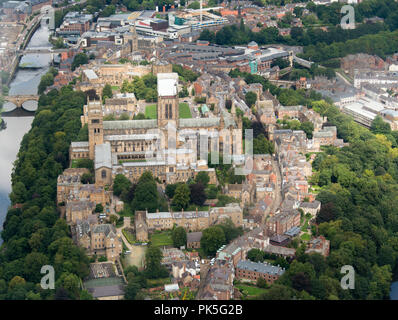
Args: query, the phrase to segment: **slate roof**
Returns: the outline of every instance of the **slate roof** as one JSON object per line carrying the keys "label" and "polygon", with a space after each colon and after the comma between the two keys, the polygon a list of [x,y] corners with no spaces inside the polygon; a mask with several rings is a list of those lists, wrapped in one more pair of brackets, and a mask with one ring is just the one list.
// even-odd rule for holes
{"label": "slate roof", "polygon": [[145,120],[127,120],[107,121],[103,121],[103,126],[104,130],[125,129],[146,129],[157,128],[157,120],[155,119],[147,119]]}
{"label": "slate roof", "polygon": [[95,148],[95,169],[97,169],[103,167],[112,168],[112,158],[111,147],[109,143],[103,143],[105,144],[96,145]]}
{"label": "slate roof", "polygon": [[265,263],[254,262],[247,260],[240,260],[237,265],[237,268],[244,270],[254,271],[266,274],[277,275],[282,275],[285,271],[283,268]]}
{"label": "slate roof", "polygon": [[200,241],[202,236],[202,232],[192,232],[187,234],[187,240],[188,244],[190,242],[198,242]]}

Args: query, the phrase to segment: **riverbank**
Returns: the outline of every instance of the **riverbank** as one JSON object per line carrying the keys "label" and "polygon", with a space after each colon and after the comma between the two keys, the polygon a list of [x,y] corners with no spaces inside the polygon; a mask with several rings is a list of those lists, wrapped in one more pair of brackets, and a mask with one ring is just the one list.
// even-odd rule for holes
{"label": "riverbank", "polygon": [[[18,153],[21,142],[25,133],[29,131],[33,120],[34,112],[37,107],[37,103],[29,101],[23,106],[32,111],[26,111],[20,108],[15,108],[15,105],[5,102],[2,108],[3,113],[0,117],[2,120],[0,126],[0,143],[1,147],[0,158],[0,230],[2,230],[8,208],[11,203],[9,196],[11,192],[11,175],[13,171],[13,165]],[[39,58],[42,68],[35,70],[26,70],[18,69],[9,86],[9,95],[30,94],[37,94],[37,91],[41,76],[47,72],[51,58],[50,54],[42,54]],[[33,35],[29,43],[27,48],[46,47],[52,47],[48,40],[48,36],[50,32],[46,27],[40,27]],[[31,57],[26,57],[27,61],[31,60]],[[0,238],[0,244],[4,241]]]}

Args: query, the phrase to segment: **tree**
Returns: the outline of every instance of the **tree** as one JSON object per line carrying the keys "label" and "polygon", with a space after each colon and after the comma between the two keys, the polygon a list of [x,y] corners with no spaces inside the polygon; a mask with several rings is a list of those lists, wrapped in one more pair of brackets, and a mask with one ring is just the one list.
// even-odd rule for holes
{"label": "tree", "polygon": [[122,192],[129,190],[132,184],[131,181],[122,174],[117,174],[115,177],[113,185],[113,194],[117,196],[119,196],[123,193]]}
{"label": "tree", "polygon": [[177,248],[179,248],[183,246],[186,246],[187,236],[185,229],[183,227],[179,226],[180,227],[177,227],[172,230],[172,234],[173,246]]}
{"label": "tree", "polygon": [[42,253],[34,252],[30,252],[25,258],[25,274],[27,278],[36,283],[40,282],[42,275],[40,272],[42,266],[47,265],[49,261],[47,256]]}
{"label": "tree", "polygon": [[380,267],[376,265],[374,265],[371,270],[371,277],[369,291],[368,299],[384,299],[388,296],[390,288],[390,284],[392,279],[391,267],[389,265],[385,265]]}
{"label": "tree", "polygon": [[262,250],[255,248],[248,250],[247,257],[248,259],[254,262],[263,262],[264,260],[264,252]]}
{"label": "tree", "polygon": [[111,215],[110,215],[109,219],[111,224],[116,225],[116,223],[117,223],[119,219],[118,216],[117,216],[113,214]]}
{"label": "tree", "polygon": [[94,181],[94,177],[92,173],[84,173],[81,177],[81,183],[86,184],[92,184]]}
{"label": "tree", "polygon": [[314,127],[313,123],[310,121],[305,121],[301,123],[300,128],[302,130],[305,132],[308,139],[312,139],[313,135]]}
{"label": "tree", "polygon": [[323,204],[319,213],[316,218],[317,223],[328,222],[336,218],[337,212],[337,210],[335,206],[332,202],[328,202],[330,203]]}
{"label": "tree", "polygon": [[277,284],[273,284],[269,290],[265,293],[260,296],[260,299],[265,300],[291,300],[294,296],[295,295],[293,290],[289,287],[284,285]]}
{"label": "tree", "polygon": [[125,292],[124,299],[127,300],[135,300],[137,294],[141,288],[140,288],[139,284],[135,281],[129,281],[129,282],[125,288]]}
{"label": "tree", "polygon": [[194,10],[200,9],[200,3],[197,1],[195,1],[191,3],[188,5],[189,10],[190,9],[196,9]]}
{"label": "tree", "polygon": [[141,113],[137,113],[139,114],[133,116],[133,120],[145,120],[146,118],[145,114]]}
{"label": "tree", "polygon": [[242,228],[237,228],[234,224],[230,218],[227,218],[229,219],[225,219],[221,224],[218,225],[223,229],[225,236],[226,242],[228,243],[239,236],[243,234],[243,232]]}
{"label": "tree", "polygon": [[218,226],[211,226],[203,231],[203,232],[201,240],[201,247],[206,255],[210,256],[214,256],[217,250],[224,244],[226,244],[226,241],[224,232],[222,228]]}
{"label": "tree", "polygon": [[391,129],[390,124],[384,121],[380,115],[377,115],[374,119],[371,124],[371,131],[376,134],[387,134],[391,133]]}
{"label": "tree", "polygon": [[44,92],[47,87],[53,85],[54,83],[54,76],[51,72],[47,72],[41,79],[41,80],[38,87],[38,93],[40,94]]}
{"label": "tree", "polygon": [[106,98],[112,98],[113,96],[112,88],[110,84],[106,84],[103,89],[102,94],[103,101],[105,101]]}
{"label": "tree", "polygon": [[102,17],[108,17],[115,13],[116,9],[117,8],[113,5],[110,5],[106,6],[103,10],[100,15]]}
{"label": "tree", "polygon": [[179,184],[176,189],[175,192],[172,202],[173,208],[174,206],[176,210],[186,209],[188,207],[190,200],[190,190],[187,184]]}
{"label": "tree", "polygon": [[256,154],[270,154],[274,153],[274,146],[272,142],[266,139],[264,135],[262,133],[255,138],[253,140],[253,153]]}
{"label": "tree", "polygon": [[168,272],[167,271],[161,264],[161,262],[163,255],[159,247],[149,246],[148,248],[145,256],[146,266],[145,272],[148,278],[161,278],[167,276]]}
{"label": "tree", "polygon": [[80,294],[80,300],[93,300],[93,296],[86,290],[82,290]]}
{"label": "tree", "polygon": [[167,184],[165,190],[166,195],[171,199],[174,197],[175,191],[179,183],[174,183],[176,184]]}
{"label": "tree", "polygon": [[262,277],[260,277],[258,278],[256,283],[257,287],[262,288],[266,288],[267,286],[267,281]]}
{"label": "tree", "polygon": [[308,292],[312,291],[311,290],[311,279],[303,272],[298,272],[300,273],[296,273],[292,278],[292,287],[297,290],[300,291],[304,290]]}
{"label": "tree", "polygon": [[155,212],[159,207],[159,195],[157,189],[156,183],[153,177],[151,172],[145,171],[141,176],[135,189],[134,198],[132,202],[132,206],[133,210],[148,210],[148,212]]}
{"label": "tree", "polygon": [[87,64],[89,59],[85,53],[78,53],[74,58],[74,59],[71,66],[72,71],[73,71],[78,67],[81,65]]}
{"label": "tree", "polygon": [[191,202],[199,206],[202,206],[206,200],[206,196],[205,189],[202,183],[195,183],[197,184],[193,184],[189,185],[190,191],[190,198]]}
{"label": "tree", "polygon": [[204,187],[208,187],[207,186],[210,180],[210,178],[207,172],[203,171],[201,171],[196,175],[195,180],[196,183],[201,183]]}
{"label": "tree", "polygon": [[97,213],[102,213],[104,210],[104,208],[102,204],[100,203],[98,204],[96,204],[95,211]]}

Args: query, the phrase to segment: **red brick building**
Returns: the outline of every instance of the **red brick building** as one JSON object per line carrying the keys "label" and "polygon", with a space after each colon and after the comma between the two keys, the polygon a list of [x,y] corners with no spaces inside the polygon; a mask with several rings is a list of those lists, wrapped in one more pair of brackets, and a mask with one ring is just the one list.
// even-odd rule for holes
{"label": "red brick building", "polygon": [[262,278],[266,280],[268,284],[271,284],[279,278],[285,271],[283,268],[266,263],[253,262],[248,260],[242,260],[238,262],[235,271],[235,275],[237,279],[241,279],[248,280],[255,282],[260,278]]}

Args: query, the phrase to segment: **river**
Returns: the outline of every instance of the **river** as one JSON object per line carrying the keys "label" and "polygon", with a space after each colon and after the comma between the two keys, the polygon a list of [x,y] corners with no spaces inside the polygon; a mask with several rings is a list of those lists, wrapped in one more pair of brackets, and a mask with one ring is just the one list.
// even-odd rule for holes
{"label": "river", "polygon": [[[3,116],[7,126],[5,130],[0,131],[0,230],[2,229],[8,208],[10,204],[9,194],[11,191],[11,176],[13,165],[20,147],[20,143],[25,133],[29,131],[33,120],[33,116],[18,116],[11,117]],[[37,90],[41,77],[48,71],[51,58],[50,54],[27,54],[21,58],[21,64],[26,65],[35,66],[35,69],[19,69],[10,85],[9,95],[28,94],[37,94]],[[47,27],[41,26],[37,30],[32,37],[26,49],[49,48],[52,47],[48,40],[50,32]],[[29,101],[23,105],[25,109],[32,111],[36,110],[37,106],[37,102]],[[10,111],[16,107],[12,104],[6,102],[3,107],[4,111]],[[3,242],[0,237],[0,244]],[[23,115],[23,112],[18,113]]]}

